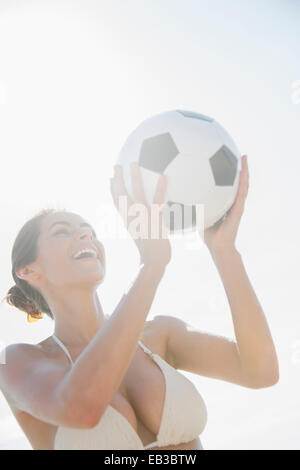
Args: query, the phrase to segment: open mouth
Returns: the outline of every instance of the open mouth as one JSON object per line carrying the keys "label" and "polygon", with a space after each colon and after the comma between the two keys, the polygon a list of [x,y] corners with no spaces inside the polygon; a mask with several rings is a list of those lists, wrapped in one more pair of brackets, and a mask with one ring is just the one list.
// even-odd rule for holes
{"label": "open mouth", "polygon": [[83,249],[74,254],[72,258],[76,260],[90,260],[92,259],[99,260],[98,256],[96,251],[92,249]]}

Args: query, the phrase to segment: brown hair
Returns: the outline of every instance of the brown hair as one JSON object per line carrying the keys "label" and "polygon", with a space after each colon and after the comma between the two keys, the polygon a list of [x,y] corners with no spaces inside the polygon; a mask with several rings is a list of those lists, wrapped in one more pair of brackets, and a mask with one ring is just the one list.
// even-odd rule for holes
{"label": "brown hair", "polygon": [[15,271],[35,261],[37,256],[37,242],[40,234],[41,222],[48,214],[58,212],[57,209],[47,208],[49,209],[43,209],[25,223],[19,232],[14,243],[11,256],[12,266],[12,275],[15,282],[14,286],[10,288],[5,298],[8,304],[17,308],[25,312],[34,318],[41,318],[41,312],[46,313],[51,319],[55,319],[47,303],[42,295],[25,280],[18,278]]}

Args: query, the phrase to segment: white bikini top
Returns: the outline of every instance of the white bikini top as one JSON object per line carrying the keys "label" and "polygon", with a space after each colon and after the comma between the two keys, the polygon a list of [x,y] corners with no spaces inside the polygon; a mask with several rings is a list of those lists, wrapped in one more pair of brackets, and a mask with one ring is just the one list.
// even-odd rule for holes
{"label": "white bikini top", "polygon": [[[94,428],[80,429],[59,426],[55,437],[54,450],[143,450],[158,446],[176,445],[194,440],[202,433],[207,421],[207,411],[203,400],[193,383],[177,370],[171,366],[157,354],[152,353],[140,340],[139,345],[154,361],[160,367],[165,379],[165,397],[160,427],[155,441],[145,446],[136,431],[124,416],[116,409],[109,404],[98,423]],[[72,359],[66,347],[54,334],[52,337],[63,350],[73,365]]]}

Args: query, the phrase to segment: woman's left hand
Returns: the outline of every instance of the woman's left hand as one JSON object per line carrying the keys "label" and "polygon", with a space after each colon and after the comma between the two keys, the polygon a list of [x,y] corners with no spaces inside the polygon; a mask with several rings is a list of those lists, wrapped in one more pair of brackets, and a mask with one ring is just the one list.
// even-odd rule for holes
{"label": "woman's left hand", "polygon": [[239,185],[235,201],[224,220],[219,224],[204,230],[204,241],[212,255],[225,249],[235,249],[235,241],[238,229],[243,212],[246,198],[248,193],[249,181],[249,176],[247,160],[247,156],[245,154],[242,158],[242,169],[241,169]]}

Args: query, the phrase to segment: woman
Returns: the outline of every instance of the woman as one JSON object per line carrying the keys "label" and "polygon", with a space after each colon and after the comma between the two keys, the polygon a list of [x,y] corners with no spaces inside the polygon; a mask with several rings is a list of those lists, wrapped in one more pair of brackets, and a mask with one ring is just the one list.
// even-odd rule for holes
{"label": "woman", "polygon": [[[275,349],[264,314],[247,277],[240,254],[235,247],[235,240],[248,189],[248,168],[244,156],[237,198],[226,219],[218,226],[205,231],[204,240],[220,273],[231,309],[237,341],[202,333],[176,317],[160,315],[150,321],[146,321],[155,293],[171,257],[170,241],[162,235],[162,214],[158,218],[159,238],[133,237],[140,254],[140,264],[138,275],[110,317],[104,314],[96,292],[105,275],[105,258],[103,246],[90,226],[79,216],[70,212],[43,211],[25,224],[17,236],[12,253],[12,272],[16,285],[9,292],[7,298],[9,303],[27,312],[30,318],[39,318],[43,311],[55,320],[54,334],[38,344],[12,344],[6,348],[6,363],[0,366],[0,387],[11,409],[34,449],[201,449],[200,435],[206,424],[206,409],[198,390],[178,369],[252,388],[268,387],[278,382],[278,365]],[[123,217],[126,228],[133,235],[134,217],[122,212],[119,205],[120,196],[126,197],[129,210],[133,202],[125,189],[121,166],[116,165],[111,187],[114,202]],[[145,205],[149,230],[154,224],[147,206],[138,165],[131,167],[135,200]],[[164,201],[167,177],[161,176],[153,202],[161,207]]]}

